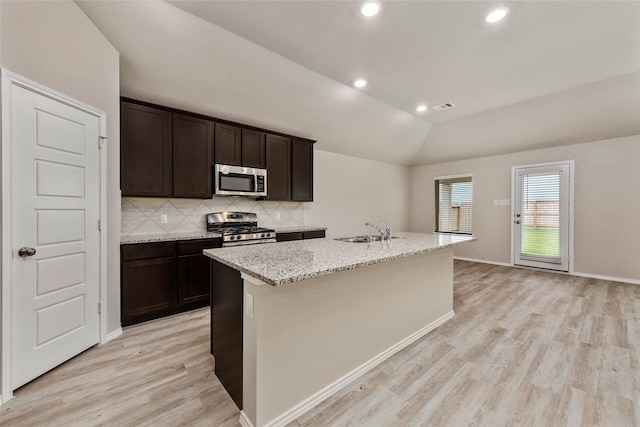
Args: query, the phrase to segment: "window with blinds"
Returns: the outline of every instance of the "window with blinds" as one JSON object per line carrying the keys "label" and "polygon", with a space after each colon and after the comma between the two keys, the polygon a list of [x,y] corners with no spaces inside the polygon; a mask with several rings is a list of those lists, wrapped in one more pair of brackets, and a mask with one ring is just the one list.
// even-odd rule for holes
{"label": "window with blinds", "polygon": [[472,208],[473,192],[472,175],[463,175],[465,176],[443,177],[435,177],[435,184],[436,232],[467,234],[472,234]]}

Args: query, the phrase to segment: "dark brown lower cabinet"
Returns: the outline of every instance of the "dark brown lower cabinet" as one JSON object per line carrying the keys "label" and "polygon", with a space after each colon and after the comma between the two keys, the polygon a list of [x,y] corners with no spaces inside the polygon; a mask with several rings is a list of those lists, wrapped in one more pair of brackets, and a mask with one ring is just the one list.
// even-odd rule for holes
{"label": "dark brown lower cabinet", "polygon": [[126,326],[209,305],[210,301],[209,295],[210,277],[208,258],[202,254],[202,249],[221,247],[221,239],[204,239],[199,240],[127,244],[121,245],[121,325]]}
{"label": "dark brown lower cabinet", "polygon": [[309,231],[304,231],[303,234],[303,239],[304,239],[325,238],[325,234],[326,234],[325,230],[313,230]]}
{"label": "dark brown lower cabinet", "polygon": [[243,352],[243,283],[240,272],[215,260],[211,260],[211,352],[215,359],[215,371],[216,375],[238,407],[242,409]]}
{"label": "dark brown lower cabinet", "polygon": [[301,240],[303,239],[303,233],[301,232],[288,232],[284,233],[276,233],[276,238],[277,242]]}
{"label": "dark brown lower cabinet", "polygon": [[285,232],[276,234],[276,239],[278,242],[298,240],[320,238],[325,238],[325,230],[310,230],[312,231],[296,232]]}
{"label": "dark brown lower cabinet", "polygon": [[166,257],[124,262],[122,266],[122,317],[124,326],[156,318],[162,313],[170,313],[177,304],[176,281],[177,263],[175,257]]}
{"label": "dark brown lower cabinet", "polygon": [[198,240],[182,241],[178,242],[178,274],[179,278],[178,283],[178,303],[182,306],[187,307],[191,306],[198,307],[208,306],[210,302],[210,283],[209,258],[202,254],[202,250],[214,247],[220,247],[221,244],[217,238],[214,243],[209,240]]}

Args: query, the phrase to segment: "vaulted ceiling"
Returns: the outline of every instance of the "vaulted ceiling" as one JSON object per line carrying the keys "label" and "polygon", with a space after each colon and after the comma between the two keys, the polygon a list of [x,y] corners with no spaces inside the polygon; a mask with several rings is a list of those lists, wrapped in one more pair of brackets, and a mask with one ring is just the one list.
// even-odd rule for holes
{"label": "vaulted ceiling", "polygon": [[[640,133],[640,1],[518,1],[514,2],[456,1],[383,1],[380,15],[369,19],[358,15],[359,1],[194,1],[142,2],[78,1],[81,8],[121,53],[121,94],[316,139],[319,149],[399,164],[423,164],[562,145]],[[482,21],[486,12],[497,5],[510,8],[506,19],[492,26]],[[451,101],[456,107],[439,112],[429,108],[421,114],[414,109],[420,102],[432,106]],[[350,86],[357,77],[365,77],[369,84],[360,90]]]}

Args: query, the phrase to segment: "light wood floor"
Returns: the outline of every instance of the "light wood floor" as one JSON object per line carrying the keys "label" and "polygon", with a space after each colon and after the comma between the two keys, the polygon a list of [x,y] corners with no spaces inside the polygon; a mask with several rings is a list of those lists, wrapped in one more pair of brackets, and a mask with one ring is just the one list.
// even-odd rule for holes
{"label": "light wood floor", "polygon": [[[455,261],[455,318],[399,353],[295,421],[289,426],[523,426],[640,426],[640,286],[519,269]],[[143,426],[239,426],[239,412],[213,375],[208,338],[208,310],[202,310],[127,329],[124,335],[104,346],[90,350],[17,391],[16,398],[0,408],[0,426]]]}

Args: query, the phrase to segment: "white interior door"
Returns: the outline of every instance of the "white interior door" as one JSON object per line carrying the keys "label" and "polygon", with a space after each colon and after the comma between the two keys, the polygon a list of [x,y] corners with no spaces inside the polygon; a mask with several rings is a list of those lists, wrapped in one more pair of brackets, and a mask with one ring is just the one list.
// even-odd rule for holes
{"label": "white interior door", "polygon": [[12,389],[17,388],[99,342],[99,318],[98,307],[99,285],[100,237],[98,227],[100,194],[99,117],[19,86],[12,84],[10,106],[11,144],[12,280],[11,286],[12,312]]}
{"label": "white interior door", "polygon": [[514,194],[513,207],[514,205],[513,230],[514,264],[518,265],[564,271],[568,271],[569,266],[570,182],[571,163],[555,163],[553,164],[516,167],[513,170]]}

